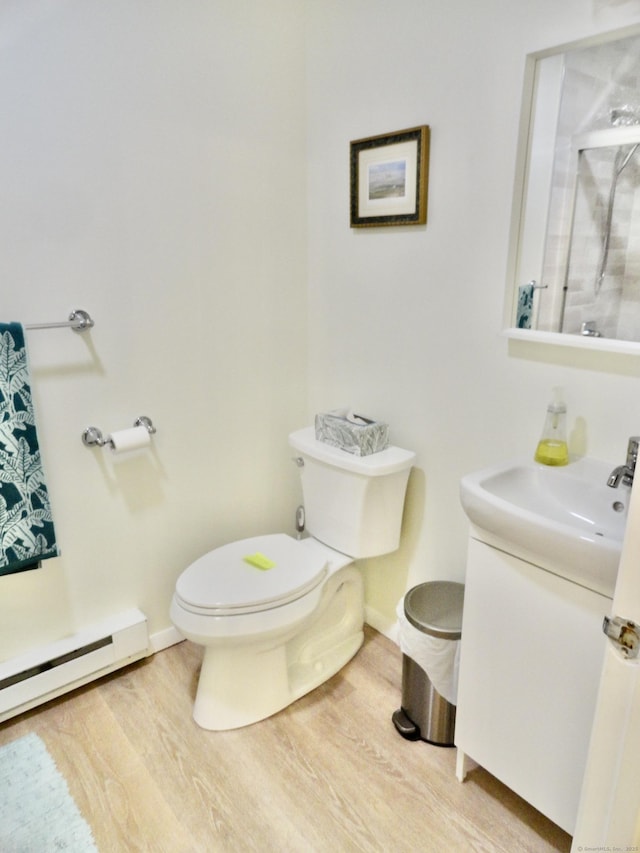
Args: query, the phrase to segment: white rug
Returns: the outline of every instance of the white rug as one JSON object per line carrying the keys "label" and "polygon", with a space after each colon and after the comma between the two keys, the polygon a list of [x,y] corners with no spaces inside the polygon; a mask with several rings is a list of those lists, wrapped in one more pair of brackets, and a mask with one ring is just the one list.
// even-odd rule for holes
{"label": "white rug", "polygon": [[71,853],[98,853],[90,828],[81,815],[68,790],[65,779],[60,773],[41,739],[36,734],[30,734],[0,748],[0,852],[5,853],[57,853],[62,850]]}

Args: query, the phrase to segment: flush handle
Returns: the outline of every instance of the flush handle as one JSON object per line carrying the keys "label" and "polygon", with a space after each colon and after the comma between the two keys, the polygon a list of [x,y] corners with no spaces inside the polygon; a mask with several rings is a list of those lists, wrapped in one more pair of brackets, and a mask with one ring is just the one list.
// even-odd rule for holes
{"label": "flush handle", "polygon": [[637,658],[640,650],[640,630],[639,626],[630,620],[619,617],[609,617],[605,616],[602,627],[604,634],[617,644],[624,656],[628,659],[633,659]]}

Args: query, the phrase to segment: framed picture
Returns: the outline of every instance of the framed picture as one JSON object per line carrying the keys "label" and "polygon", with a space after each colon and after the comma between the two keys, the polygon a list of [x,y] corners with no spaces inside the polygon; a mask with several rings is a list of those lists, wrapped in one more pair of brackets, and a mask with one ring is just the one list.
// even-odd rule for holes
{"label": "framed picture", "polygon": [[428,184],[429,144],[430,136],[429,127],[425,125],[393,133],[352,141],[350,145],[351,227],[417,225],[426,224]]}

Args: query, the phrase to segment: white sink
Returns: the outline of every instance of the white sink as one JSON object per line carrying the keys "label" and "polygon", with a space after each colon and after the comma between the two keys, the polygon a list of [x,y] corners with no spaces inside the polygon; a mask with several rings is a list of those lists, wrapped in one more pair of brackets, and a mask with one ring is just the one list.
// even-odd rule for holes
{"label": "white sink", "polygon": [[615,466],[588,458],[582,458],[560,467],[552,467],[525,460],[497,465],[463,477],[460,484],[461,502],[470,522],[486,534],[482,538],[495,546],[611,598],[614,590],[627,516],[630,488],[622,485],[615,489],[607,486],[607,477]]}

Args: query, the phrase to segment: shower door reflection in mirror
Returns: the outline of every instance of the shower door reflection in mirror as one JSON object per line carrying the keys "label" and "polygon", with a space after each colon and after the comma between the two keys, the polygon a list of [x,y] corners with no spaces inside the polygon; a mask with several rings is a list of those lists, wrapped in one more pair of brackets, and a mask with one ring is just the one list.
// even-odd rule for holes
{"label": "shower door reflection in mirror", "polygon": [[600,145],[596,145],[597,140],[586,139],[577,149],[576,184],[565,281],[561,311],[561,332],[640,342],[640,129],[636,141],[626,144],[617,144],[613,134],[608,132]]}

